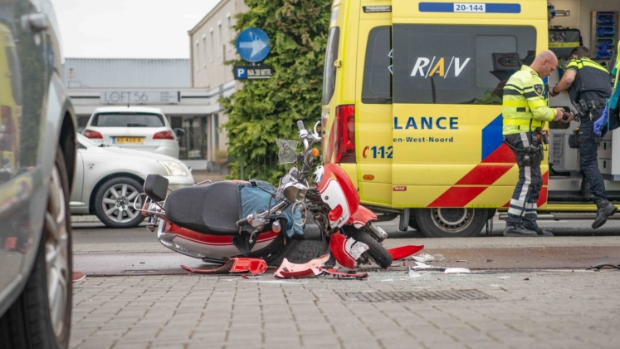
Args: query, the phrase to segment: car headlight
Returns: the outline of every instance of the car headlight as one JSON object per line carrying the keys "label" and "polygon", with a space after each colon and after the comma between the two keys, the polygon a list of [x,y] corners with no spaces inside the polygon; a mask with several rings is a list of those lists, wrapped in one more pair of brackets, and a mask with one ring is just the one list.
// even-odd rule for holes
{"label": "car headlight", "polygon": [[169,176],[188,176],[188,172],[187,171],[183,165],[177,162],[171,161],[158,161],[159,164],[163,166]]}

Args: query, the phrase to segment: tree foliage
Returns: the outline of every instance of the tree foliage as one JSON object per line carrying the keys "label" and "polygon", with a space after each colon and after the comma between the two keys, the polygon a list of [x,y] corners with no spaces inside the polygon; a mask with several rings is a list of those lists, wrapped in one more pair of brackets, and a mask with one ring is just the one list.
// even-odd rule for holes
{"label": "tree foliage", "polygon": [[[223,126],[226,130],[229,141],[229,153],[238,160],[231,165],[231,177],[240,178],[240,161],[244,160],[244,177],[262,179],[275,183],[285,170],[283,166],[277,166],[277,146],[274,139],[297,139],[296,120],[303,120],[308,128],[320,119],[324,59],[330,16],[330,7],[332,0],[244,0],[251,10],[237,15],[236,31],[240,32],[246,28],[257,27],[265,31],[270,37],[271,52],[262,64],[273,66],[274,72],[272,79],[248,81],[230,97],[220,100],[230,119]],[[230,65],[248,65],[244,60],[234,60],[226,63]]]}

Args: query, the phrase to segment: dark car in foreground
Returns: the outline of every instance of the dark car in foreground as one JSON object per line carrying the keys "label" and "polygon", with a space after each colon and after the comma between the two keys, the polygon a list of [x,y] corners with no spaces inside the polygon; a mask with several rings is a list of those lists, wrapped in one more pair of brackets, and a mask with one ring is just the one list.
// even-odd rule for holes
{"label": "dark car in foreground", "polygon": [[62,62],[57,24],[51,3],[47,0],[0,0],[0,348],[67,348],[70,334],[72,298],[72,273],[71,230],[68,202],[72,185],[76,155],[76,125],[72,107],[66,95],[61,78]]}

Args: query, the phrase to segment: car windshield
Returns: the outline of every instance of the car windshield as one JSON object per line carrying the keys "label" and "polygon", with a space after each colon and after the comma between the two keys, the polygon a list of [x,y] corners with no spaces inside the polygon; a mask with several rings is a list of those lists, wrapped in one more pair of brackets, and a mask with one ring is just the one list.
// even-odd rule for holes
{"label": "car windshield", "polygon": [[102,113],[95,115],[90,126],[103,127],[165,127],[163,118],[160,114],[146,113]]}

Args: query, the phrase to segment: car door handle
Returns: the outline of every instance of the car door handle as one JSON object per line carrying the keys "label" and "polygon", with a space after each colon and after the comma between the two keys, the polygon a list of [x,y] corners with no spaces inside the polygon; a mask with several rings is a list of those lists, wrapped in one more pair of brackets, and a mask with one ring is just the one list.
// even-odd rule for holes
{"label": "car door handle", "polygon": [[47,15],[44,13],[32,13],[30,14],[26,14],[21,17],[21,26],[23,30],[28,32],[37,33],[48,29],[49,23]]}

